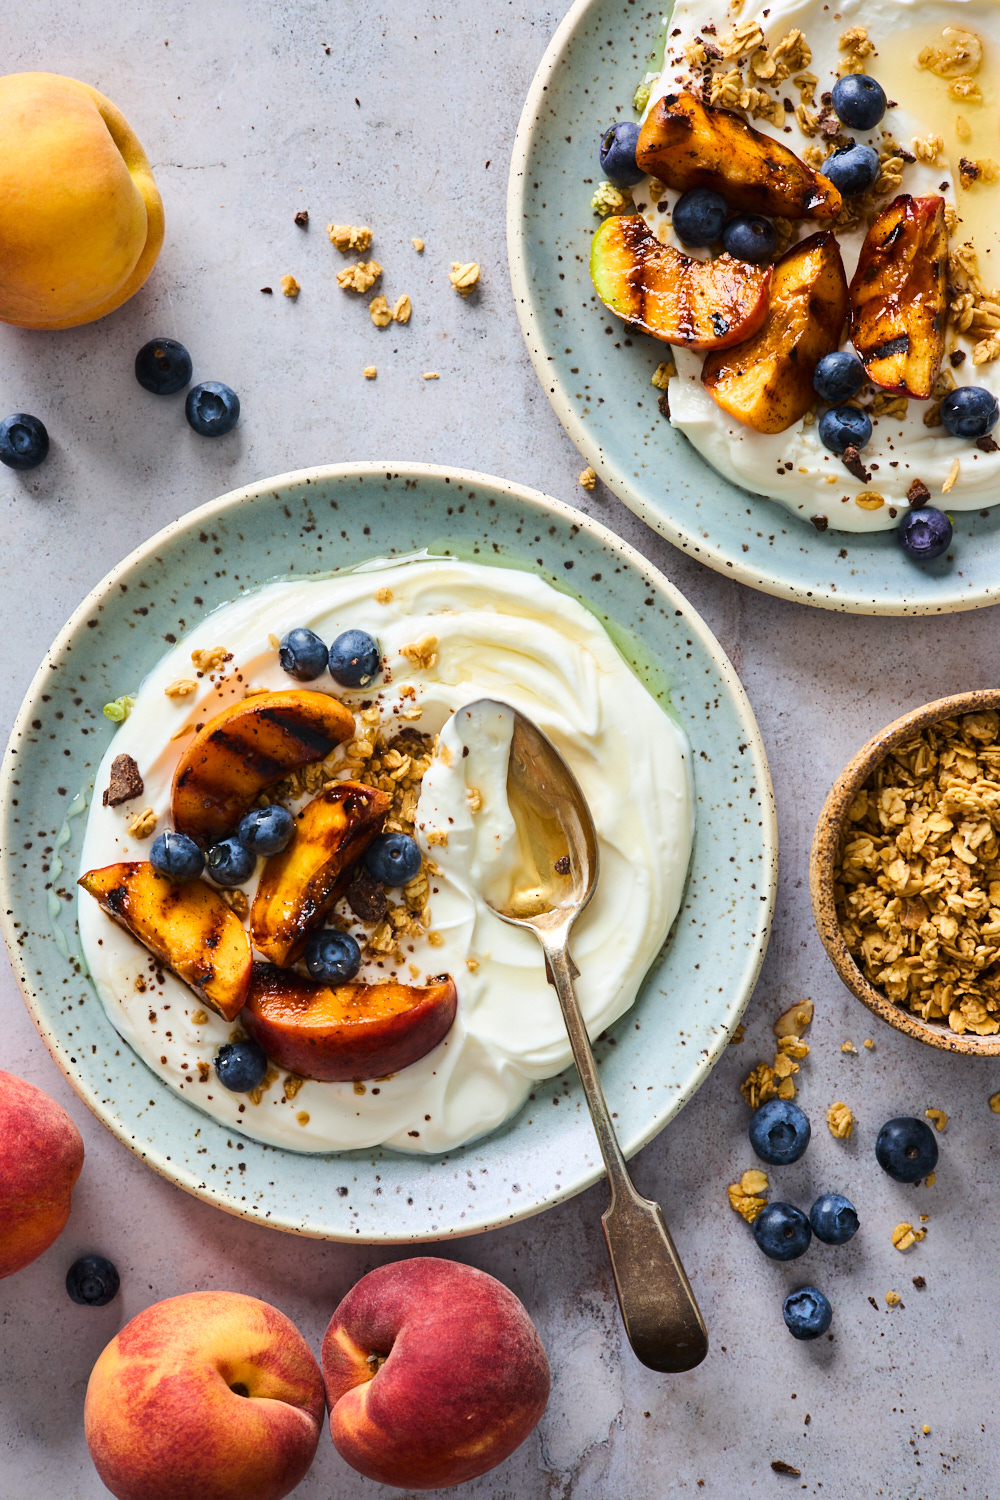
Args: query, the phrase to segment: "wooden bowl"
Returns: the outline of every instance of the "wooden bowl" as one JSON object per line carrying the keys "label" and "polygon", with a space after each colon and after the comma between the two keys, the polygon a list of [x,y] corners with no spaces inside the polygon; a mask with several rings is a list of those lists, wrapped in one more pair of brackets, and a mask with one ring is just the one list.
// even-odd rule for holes
{"label": "wooden bowl", "polygon": [[908,1036],[938,1048],[971,1055],[990,1056],[1000,1055],[1000,1033],[986,1037],[969,1033],[958,1035],[944,1022],[927,1021],[891,1001],[866,978],[845,944],[835,910],[833,876],[844,820],[855,795],[876,768],[895,747],[934,722],[982,710],[1000,710],[1000,689],[987,689],[954,695],[931,702],[901,717],[879,732],[855,755],[840,774],[829,793],[818,820],[810,856],[810,889],[817,930],[837,973],[851,992],[882,1020]]}

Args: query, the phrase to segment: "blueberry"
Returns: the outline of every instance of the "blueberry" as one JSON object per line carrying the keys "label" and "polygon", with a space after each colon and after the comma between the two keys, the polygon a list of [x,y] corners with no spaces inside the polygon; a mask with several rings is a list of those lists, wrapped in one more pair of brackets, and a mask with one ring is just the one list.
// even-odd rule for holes
{"label": "blueberry", "polygon": [[930,505],[905,512],[899,524],[897,534],[900,545],[907,555],[917,561],[929,561],[945,553],[951,544],[953,529],[951,521],[945,513]]}
{"label": "blueberry", "polygon": [[239,824],[238,835],[240,842],[255,855],[269,856],[283,851],[292,839],[294,832],[294,819],[291,813],[281,805],[273,804],[267,807],[256,809],[246,814]]}
{"label": "blueberry", "polygon": [[884,1124],[878,1134],[875,1150],[878,1163],[889,1176],[900,1182],[913,1183],[924,1177],[935,1168],[938,1158],[938,1147],[932,1130],[925,1121],[911,1117],[897,1117]]}
{"label": "blueberry", "polygon": [[824,445],[834,453],[841,454],[851,445],[859,449],[863,448],[871,438],[872,432],[871,420],[865,412],[857,408],[845,405],[830,407],[820,418],[818,428],[820,438]]}
{"label": "blueberry", "polygon": [[639,136],[639,127],[635,122],[619,121],[612,125],[602,136],[599,149],[600,165],[608,180],[621,187],[630,187],[640,182],[646,173],[636,164],[636,148]]}
{"label": "blueberry", "polygon": [[205,862],[203,852],[190,837],[169,829],[155,839],[150,849],[149,860],[155,870],[177,883],[190,882],[202,874]]}
{"label": "blueberry", "polygon": [[707,188],[695,188],[683,194],[674,205],[672,216],[673,228],[679,239],[686,245],[698,247],[711,245],[719,239],[727,218],[727,206],[721,195]]}
{"label": "blueberry", "polygon": [[757,1245],[768,1258],[780,1261],[792,1260],[804,1254],[810,1244],[812,1233],[808,1219],[802,1211],[790,1204],[778,1202],[766,1205],[754,1220],[753,1231]]}
{"label": "blueberry", "polygon": [[768,261],[773,257],[776,244],[775,230],[770,220],[756,215],[741,215],[730,220],[723,229],[722,240],[724,250],[733,257],[742,261],[756,264]]}
{"label": "blueberry", "polygon": [[244,1039],[222,1045],[215,1057],[215,1070],[221,1084],[231,1092],[249,1092],[261,1083],[267,1071],[267,1057],[262,1047],[254,1040]]}
{"label": "blueberry", "polygon": [[849,350],[830,352],[819,360],[813,378],[813,388],[822,400],[835,404],[844,403],[857,394],[865,383],[866,371],[860,360]]}
{"label": "blueberry", "polygon": [[402,886],[417,875],[421,866],[421,852],[414,839],[408,835],[397,833],[389,833],[376,836],[367,847],[364,858],[365,866],[374,879],[392,887]]}
{"label": "blueberry", "polygon": [[327,670],[329,654],[328,649],[322,639],[315,633],[307,628],[299,627],[290,631],[282,638],[279,648],[279,662],[285,672],[301,681],[315,680]]}
{"label": "blueberry", "polygon": [[332,929],[326,929],[316,933],[308,940],[304,955],[307,970],[313,979],[332,985],[343,983],[354,978],[360,969],[361,961],[361,951],[357,942],[351,935]]}
{"label": "blueberry", "polygon": [[797,1340],[808,1340],[818,1338],[829,1328],[832,1317],[832,1307],[825,1295],[813,1286],[805,1286],[791,1293],[785,1298],[782,1309],[784,1320],[789,1331]]}
{"label": "blueberry", "polygon": [[772,1165],[786,1165],[799,1159],[804,1153],[809,1143],[811,1132],[809,1120],[801,1108],[792,1102],[773,1098],[755,1112],[749,1127],[749,1137],[753,1149],[760,1159]]}
{"label": "blueberry", "polygon": [[188,422],[195,431],[204,436],[217,436],[226,434],[235,426],[240,414],[240,400],[230,387],[218,382],[208,381],[192,387],[187,396],[185,404],[185,414]]}
{"label": "blueberry", "polygon": [[1000,406],[995,396],[985,387],[961,386],[947,394],[941,404],[940,415],[942,424],[952,436],[972,439],[984,436],[992,430],[1000,416]]}
{"label": "blueberry", "polygon": [[256,868],[256,854],[244,844],[238,836],[232,835],[210,846],[207,852],[208,873],[217,885],[228,888],[240,886],[248,880]]}
{"label": "blueberry", "polygon": [[138,383],[148,391],[160,395],[174,394],[185,388],[190,381],[193,368],[190,354],[184,346],[175,340],[163,338],[149,341],[139,351],[135,359],[135,375]]}
{"label": "blueberry", "polygon": [[850,128],[865,131],[873,130],[884,116],[887,105],[886,95],[876,80],[869,75],[859,74],[849,74],[839,79],[833,86],[832,95],[833,108],[841,122]]}
{"label": "blueberry", "polygon": [[847,1198],[837,1193],[827,1193],[820,1196],[813,1205],[809,1215],[810,1225],[816,1237],[824,1243],[836,1245],[845,1243],[851,1239],[859,1227],[858,1216],[853,1206]]}
{"label": "blueberry", "polygon": [[79,1258],[69,1269],[66,1276],[66,1289],[71,1299],[77,1304],[91,1306],[102,1307],[110,1303],[118,1293],[120,1285],[119,1272],[113,1263],[102,1255],[91,1254]]}
{"label": "blueberry", "polygon": [[877,152],[869,145],[853,144],[835,151],[822,165],[822,172],[838,189],[844,197],[852,197],[864,192],[875,183],[880,171],[880,164]]}
{"label": "blueberry", "polygon": [[370,634],[352,628],[340,634],[330,646],[328,659],[330,673],[339,684],[346,687],[367,687],[380,672],[380,655],[378,643]]}
{"label": "blueberry", "polygon": [[0,462],[13,469],[22,471],[34,468],[43,462],[49,451],[49,439],[46,428],[36,417],[23,413],[15,413],[0,422]]}

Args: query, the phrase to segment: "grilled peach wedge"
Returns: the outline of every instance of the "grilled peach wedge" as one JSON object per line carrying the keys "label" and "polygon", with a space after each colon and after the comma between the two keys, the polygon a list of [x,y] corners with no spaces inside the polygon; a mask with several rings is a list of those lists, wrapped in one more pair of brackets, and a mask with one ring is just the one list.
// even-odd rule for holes
{"label": "grilled peach wedge", "polygon": [[240,1022],[276,1065],[319,1081],[340,1082],[380,1077],[397,1072],[423,1057],[447,1035],[457,1011],[457,990],[450,976],[441,975],[425,988],[390,982],[372,985],[354,983],[330,987],[268,964],[255,963],[248,1001]]}
{"label": "grilled peach wedge", "polygon": [[767,321],[752,339],[726,352],[709,354],[704,363],[701,382],[721,408],[739,421],[761,433],[774,434],[788,429],[806,413],[816,399],[811,380],[820,357],[839,347],[848,311],[848,288],[840,251],[832,230],[824,230],[791,247],[775,265]]}
{"label": "grilled peach wedge", "polygon": [[242,1011],[251,981],[252,958],[249,940],[243,925],[217,891],[201,880],[175,885],[146,862],[122,862],[87,872],[78,883],[99,902],[102,908],[190,987],[197,997],[229,1022]]}
{"label": "grilled peach wedge", "polygon": [[230,832],[264,789],[301,766],[324,759],[336,745],[354,735],[354,717],[338,698],[314,691],[292,690],[255,695],[233,704],[221,711],[194,736],[178,763],[172,784],[171,809],[175,828],[201,844],[210,843]]}
{"label": "grilled peach wedge", "polygon": [[595,290],[609,309],[631,325],[656,338],[698,351],[726,348],[745,339],[759,328],[767,313],[771,268],[736,261],[726,253],[712,261],[700,261],[658,241],[640,215],[621,215],[603,221],[592,241],[590,268]]}
{"label": "grilled peach wedge", "polygon": [[654,105],[641,128],[635,158],[640,168],[681,193],[695,187],[708,187],[720,193],[732,210],[796,219],[811,217],[823,220],[835,220],[842,206],[841,194],[829,179],[807,166],[787,147],[750,126],[740,116],[722,107],[703,104],[688,93],[668,94]]}
{"label": "grilled peach wedge", "polygon": [[868,232],[850,288],[852,342],[872,382],[889,391],[918,399],[929,399],[940,369],[944,348],[947,301],[947,238],[943,198],[938,196],[914,197],[902,193],[884,209]]}
{"label": "grilled peach wedge", "polygon": [[314,798],[297,814],[293,839],[283,852],[268,859],[251,910],[251,930],[254,946],[280,967],[295,961],[311,931],[318,926],[344,889],[348,872],[381,827],[391,803],[390,795],[359,783],[346,781]]}

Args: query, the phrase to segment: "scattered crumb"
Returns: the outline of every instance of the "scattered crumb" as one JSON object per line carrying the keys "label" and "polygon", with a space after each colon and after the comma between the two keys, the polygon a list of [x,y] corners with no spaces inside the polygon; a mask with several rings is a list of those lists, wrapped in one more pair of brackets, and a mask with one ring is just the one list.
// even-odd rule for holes
{"label": "scattered crumb", "polygon": [[364,378],[368,380],[374,380],[377,375],[377,367],[373,365],[364,367],[363,374]]}
{"label": "scattered crumb", "polygon": [[744,1172],[739,1183],[730,1184],[727,1190],[730,1206],[744,1218],[746,1222],[752,1224],[766,1204],[766,1196],[769,1186],[768,1177],[759,1169],[751,1168]]}
{"label": "scattered crumb", "polygon": [[465,961],[467,969],[471,972],[476,972],[480,966],[479,962],[480,961],[473,957],[467,957]]}
{"label": "scattered crumb", "polygon": [[909,1223],[904,1221],[898,1224],[892,1232],[892,1242],[895,1248],[901,1252],[905,1251],[926,1237],[926,1231],[922,1229],[916,1229]]}
{"label": "scattered crumb", "polygon": [[921,1430],[924,1435],[929,1435],[931,1430],[929,1424],[923,1424]]}
{"label": "scattered crumb", "polygon": [[947,1113],[940,1109],[931,1107],[925,1110],[925,1117],[931,1120],[938,1132],[942,1132],[946,1127],[948,1119]]}
{"label": "scattered crumb", "polygon": [[301,1089],[305,1081],[304,1077],[289,1072],[284,1078],[282,1084],[284,1093],[287,1100],[293,1099]]}
{"label": "scattered crumb", "polygon": [[299,1125],[304,1127],[309,1123],[310,1119],[308,1112],[304,1111],[296,1113],[296,1120]]}
{"label": "scattered crumb", "polygon": [[407,294],[399,297],[393,306],[390,314],[392,321],[404,324],[408,323],[412,310],[411,300]]}
{"label": "scattered crumb", "polygon": [[170,738],[171,741],[175,741],[185,737],[194,732],[195,726],[192,724],[188,724],[178,729]]}
{"label": "scattered crumb", "polygon": [[774,1024],[773,1031],[775,1036],[780,1038],[791,1035],[800,1037],[813,1018],[814,1008],[812,999],[803,999],[784,1012]]}
{"label": "scattered crumb", "polygon": [[863,1046],[867,1049],[873,1049],[875,1045],[874,1040],[870,1038],[866,1038],[863,1042]]}
{"label": "scattered crumb", "polygon": [[375,596],[376,600],[379,604],[386,605],[392,602],[394,595],[390,588],[383,586],[377,590]]}
{"label": "scattered crumb", "polygon": [[597,477],[596,473],[592,467],[588,466],[579,474],[578,479],[579,484],[588,491],[593,491],[596,486],[597,481]]}
{"label": "scattered crumb", "polygon": [[466,790],[466,797],[470,812],[475,813],[481,811],[483,804],[483,800],[480,792],[477,788],[471,787]]}
{"label": "scattered crumb", "polygon": [[900,1294],[891,1290],[885,1294],[886,1303],[891,1307],[895,1307],[901,1303],[901,1299]]}
{"label": "scattered crumb", "polygon": [[327,232],[331,242],[335,247],[344,253],[351,251],[363,252],[369,249],[373,238],[371,227],[327,224]]}
{"label": "scattered crumb", "polygon": [[434,829],[426,830],[426,842],[429,847],[446,847],[448,843],[448,834],[446,830]]}
{"label": "scattered crumb", "polygon": [[1000,1091],[991,1096],[988,1101],[991,1111],[1000,1115]]}
{"label": "scattered crumb", "polygon": [[144,783],[137,764],[133,757],[126,754],[115,756],[111,767],[109,783],[103,794],[102,802],[105,807],[116,807],[142,795],[144,788]]}
{"label": "scattered crumb", "polygon": [[274,634],[269,632],[267,639],[272,649],[276,651],[280,649],[280,639]]}
{"label": "scattered crumb", "polygon": [[191,1022],[195,1025],[203,1025],[207,1023],[209,1018],[208,1013],[202,1009],[198,1009],[190,1016]]}
{"label": "scattered crumb", "polygon": [[912,1283],[915,1288],[919,1290],[922,1290],[926,1288],[926,1281],[925,1277],[919,1275],[912,1278]]}
{"label": "scattered crumb", "polygon": [[135,816],[128,824],[128,833],[137,839],[142,840],[150,836],[155,828],[158,819],[157,815],[151,807],[147,807]]}
{"label": "scattered crumb", "polygon": [[189,696],[197,691],[197,682],[192,679],[185,679],[181,678],[175,680],[164,689],[165,695],[170,698],[176,698]]}
{"label": "scattered crumb", "polygon": [[942,493],[948,493],[954,486],[959,476],[960,470],[960,460],[956,457],[952,462],[947,475],[942,485]]}
{"label": "scattered crumb", "polygon": [[651,378],[651,383],[656,389],[664,390],[668,388],[669,382],[676,374],[676,367],[672,359],[659,363]]}
{"label": "scattered crumb", "polygon": [[600,182],[591,200],[591,206],[594,212],[603,218],[620,211],[632,205],[631,195],[607,182]]}
{"label": "scattered crumb", "polygon": [[261,1083],[251,1090],[247,1091],[247,1097],[252,1104],[259,1105],[265,1092],[276,1082],[280,1075],[276,1068],[269,1066]]}
{"label": "scattered crumb", "polygon": [[449,274],[449,281],[462,297],[468,297],[480,280],[481,274],[480,266],[476,263],[468,263],[452,262]]}
{"label": "scattered crumb", "polygon": [[273,295],[273,288],[269,286],[264,286],[260,288],[261,293],[266,294]]}
{"label": "scattered crumb", "polygon": [[306,227],[309,222],[309,215],[307,210],[300,210],[294,214],[294,223],[300,227]]}
{"label": "scattered crumb", "polygon": [[432,931],[428,933],[428,942],[431,946],[438,947],[444,945],[445,940],[442,934],[436,931]]}
{"label": "scattered crumb", "polygon": [[197,670],[203,673],[210,673],[232,658],[232,654],[228,652],[225,647],[220,646],[206,649],[197,649],[191,653],[191,660]]}
{"label": "scattered crumb", "polygon": [[428,634],[416,641],[402,647],[399,654],[405,657],[412,666],[419,670],[431,670],[437,661],[437,650],[438,640],[436,636]]}
{"label": "scattered crumb", "polygon": [[381,293],[373,299],[369,306],[370,317],[374,325],[379,328],[385,328],[391,323],[392,317],[386,297]]}
{"label": "scattered crumb", "polygon": [[421,376],[425,380],[436,380],[440,378],[439,373],[431,371],[433,372],[426,372]]}
{"label": "scattered crumb", "polygon": [[844,1103],[836,1100],[829,1108],[826,1115],[827,1124],[831,1134],[837,1139],[849,1139],[853,1129],[854,1121],[851,1109]]}
{"label": "scattered crumb", "polygon": [[424,240],[418,237],[413,237],[411,242],[414,248],[417,253],[422,253],[424,249]]}
{"label": "scattered crumb", "polygon": [[301,288],[295,277],[291,275],[284,275],[281,279],[281,285],[283,293],[286,297],[294,299],[300,294]]}
{"label": "scattered crumb", "polygon": [[851,1041],[847,1040],[842,1044],[840,1049],[842,1053],[857,1055],[857,1050]]}
{"label": "scattered crumb", "polygon": [[735,1028],[729,1040],[729,1045],[741,1044],[745,1036],[745,1025],[741,1022]]}
{"label": "scattered crumb", "polygon": [[801,1473],[799,1469],[788,1463],[782,1460],[772,1460],[771,1467],[774,1472],[791,1476],[799,1477]]}
{"label": "scattered crumb", "polygon": [[375,260],[367,263],[359,262],[352,266],[347,267],[336,273],[337,284],[344,290],[352,290],[362,294],[367,292],[374,284],[382,274],[382,268]]}

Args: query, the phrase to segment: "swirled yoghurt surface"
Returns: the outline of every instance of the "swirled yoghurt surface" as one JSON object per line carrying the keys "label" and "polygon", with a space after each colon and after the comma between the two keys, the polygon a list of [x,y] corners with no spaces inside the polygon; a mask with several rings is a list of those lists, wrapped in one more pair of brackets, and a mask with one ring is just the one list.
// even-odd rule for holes
{"label": "swirled yoghurt surface", "polygon": [[[420,784],[414,831],[430,872],[426,928],[402,942],[402,961],[366,950],[360,982],[396,977],[414,985],[448,971],[458,989],[458,1016],[448,1036],[425,1057],[390,1078],[351,1084],[275,1079],[256,1101],[221,1087],[211,1063],[234,1030],[80,891],[79,934],[97,992],[118,1032],[152,1070],[197,1108],[254,1139],[299,1151],[320,1152],[387,1145],[402,1151],[436,1153],[475,1139],[502,1123],[523,1104],[534,1082],[560,1073],[572,1060],[561,1017],[535,935],[501,922],[480,894],[512,882],[520,854],[505,788],[510,729],[455,712],[480,697],[502,700],[535,721],[562,752],[582,786],[598,831],[601,874],[595,895],[573,932],[578,994],[592,1037],[627,1011],[679,908],[693,836],[690,750],[678,724],[638,681],[593,613],[534,574],[423,555],[325,578],[273,583],[217,609],[166,655],[144,681],[99,770],[82,849],[81,872],[118,861],[148,859],[151,838],[131,835],[128,827],[147,806],[157,815],[154,835],[169,828],[170,786],[188,726],[200,725],[250,689],[284,690],[297,686],[281,669],[273,642],[298,625],[310,628],[328,642],[348,627],[366,630],[378,639],[387,669],[367,690],[343,691],[328,675],[303,686],[336,693],[357,715],[376,712],[386,741],[407,727],[433,737],[434,757]],[[113,757],[133,755],[146,784],[143,796],[120,808],[101,806]],[[164,690],[179,678],[193,678],[192,652],[223,646],[232,660],[198,678],[196,694],[171,698]],[[347,752],[343,745],[326,762],[334,779]],[[263,862],[244,888],[251,901]]]}

